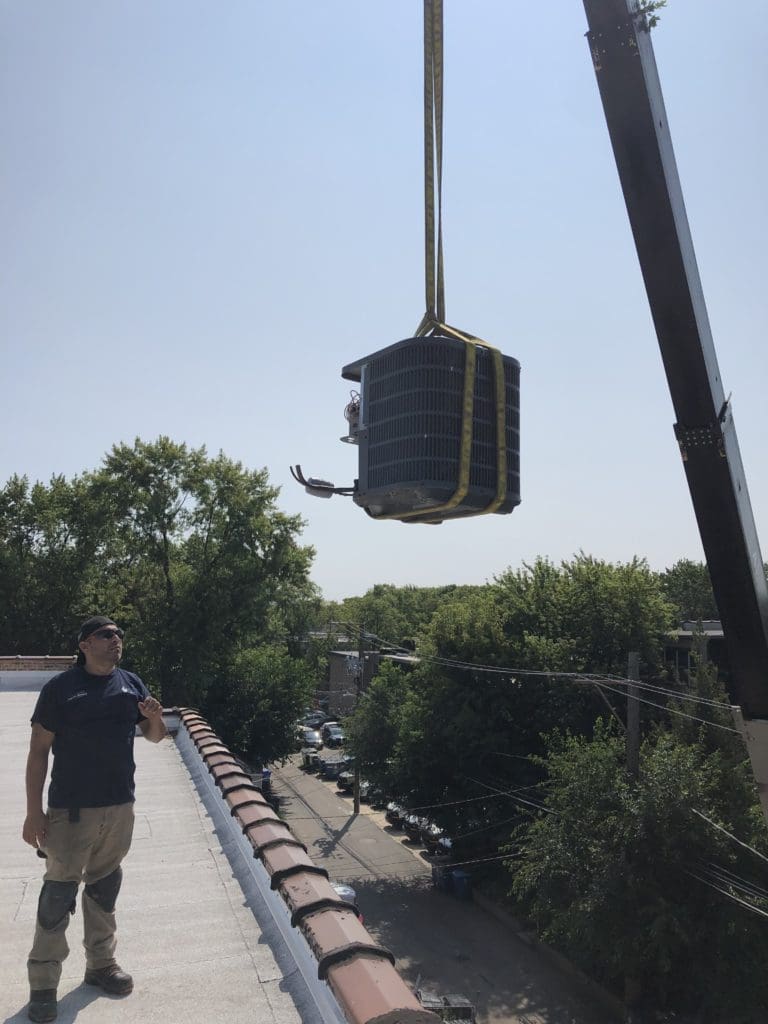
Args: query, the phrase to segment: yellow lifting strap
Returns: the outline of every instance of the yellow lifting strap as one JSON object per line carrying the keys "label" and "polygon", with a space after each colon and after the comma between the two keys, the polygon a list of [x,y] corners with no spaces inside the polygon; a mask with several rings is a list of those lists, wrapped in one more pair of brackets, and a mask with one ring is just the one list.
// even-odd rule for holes
{"label": "yellow lifting strap", "polygon": [[465,343],[465,358],[461,440],[457,483],[453,495],[443,504],[410,512],[380,515],[375,518],[420,522],[439,522],[441,513],[450,512],[463,502],[469,490],[473,433],[475,378],[478,346],[485,347],[492,355],[494,371],[497,448],[496,473],[497,486],[495,498],[485,508],[461,513],[462,517],[494,513],[505,501],[507,484],[506,429],[506,399],[503,358],[501,352],[475,336],[448,325],[445,321],[444,277],[442,221],[443,113],[443,0],[424,0],[424,130],[425,260],[426,311],[416,331],[415,337],[453,337]]}

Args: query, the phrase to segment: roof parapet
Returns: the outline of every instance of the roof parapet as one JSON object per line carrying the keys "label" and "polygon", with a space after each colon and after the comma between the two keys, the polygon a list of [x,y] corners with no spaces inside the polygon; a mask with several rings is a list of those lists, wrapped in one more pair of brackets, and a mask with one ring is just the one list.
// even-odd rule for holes
{"label": "roof parapet", "polygon": [[356,908],[339,897],[328,878],[327,870],[313,863],[304,846],[267,801],[239,758],[232,753],[197,710],[181,708],[177,710],[183,727],[177,738],[182,754],[193,754],[208,768],[208,794],[219,793],[221,814],[226,808],[240,827],[241,838],[252,850],[252,857],[266,872],[255,881],[264,889],[278,892],[289,914],[279,914],[279,905],[275,907],[263,895],[301,970],[302,964],[296,941],[301,932],[305,952],[315,965],[315,980],[304,977],[311,989],[324,982],[334,995],[335,1015],[326,1005],[323,1019],[346,1020],[347,1024],[437,1024],[439,1017],[424,1008],[396,970],[394,954],[377,943],[357,917]]}

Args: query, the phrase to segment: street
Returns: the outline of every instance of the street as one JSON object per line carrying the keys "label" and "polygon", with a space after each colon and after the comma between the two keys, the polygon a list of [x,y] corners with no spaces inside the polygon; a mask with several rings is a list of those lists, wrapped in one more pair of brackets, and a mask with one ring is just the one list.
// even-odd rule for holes
{"label": "street", "polygon": [[356,891],[368,931],[397,957],[397,968],[408,983],[445,994],[458,992],[476,1005],[479,1024],[610,1024],[615,1018],[593,1002],[584,987],[552,966],[540,953],[520,938],[513,930],[473,902],[465,902],[432,887],[430,864],[420,852],[387,824],[383,814],[363,805],[359,816],[353,814],[351,797],[339,793],[334,783],[301,771],[297,755],[284,766],[273,771],[273,787],[281,798],[280,812],[316,862],[328,870],[332,881],[350,883]]}

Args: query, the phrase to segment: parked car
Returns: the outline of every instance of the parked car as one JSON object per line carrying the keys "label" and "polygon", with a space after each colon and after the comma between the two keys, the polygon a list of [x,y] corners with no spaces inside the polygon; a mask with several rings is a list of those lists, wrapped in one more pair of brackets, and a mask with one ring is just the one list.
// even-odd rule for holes
{"label": "parked car", "polygon": [[403,820],[402,827],[407,836],[410,841],[416,842],[420,841],[422,830],[427,825],[427,819],[415,814],[407,814]]}
{"label": "parked car", "polygon": [[321,735],[326,745],[330,748],[337,748],[343,745],[345,738],[342,728],[337,722],[325,723],[322,729]]}
{"label": "parked car", "polygon": [[408,811],[395,801],[390,801],[386,806],[385,818],[395,828],[402,828],[404,819]]}
{"label": "parked car", "polygon": [[369,784],[364,798],[361,793],[361,798],[367,801],[373,809],[381,810],[386,808],[389,798],[385,790],[380,786],[373,784]]}
{"label": "parked car", "polygon": [[314,711],[304,715],[301,719],[301,724],[309,728],[320,729],[327,720],[327,715],[320,711]]}
{"label": "parked car", "polygon": [[302,770],[311,771],[319,769],[319,762],[320,756],[319,752],[316,748],[308,747],[301,750],[301,766]]}
{"label": "parked car", "polygon": [[452,845],[452,840],[448,836],[442,835],[437,841],[434,848],[431,852],[432,856],[435,861],[450,861],[453,855]]}
{"label": "parked car", "polygon": [[422,829],[420,838],[424,846],[429,854],[434,854],[439,841],[444,834],[443,829],[433,822],[427,820]]}
{"label": "parked car", "polygon": [[444,1021],[450,1022],[455,1021],[464,1021],[475,1024],[476,1020],[476,1011],[474,1005],[465,997],[458,994],[449,994],[442,996],[437,993],[417,988],[415,994],[422,1006],[436,1014]]}
{"label": "parked car", "polygon": [[311,747],[318,750],[323,749],[324,744],[320,732],[315,729],[300,726],[297,730],[297,740],[302,748]]}

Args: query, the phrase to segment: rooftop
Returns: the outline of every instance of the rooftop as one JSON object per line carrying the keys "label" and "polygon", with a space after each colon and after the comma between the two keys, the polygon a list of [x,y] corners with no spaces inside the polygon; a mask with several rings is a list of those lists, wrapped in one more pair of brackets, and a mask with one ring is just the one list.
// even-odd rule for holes
{"label": "rooftop", "polygon": [[[392,964],[391,954],[376,943],[288,828],[282,823],[238,762],[198,714],[184,710],[176,739],[156,745],[136,739],[137,773],[136,828],[119,903],[118,959],[135,978],[135,991],[127,999],[113,999],[83,985],[82,922],[79,908],[67,931],[71,949],[59,989],[60,1023],[161,1022],[225,1020],[230,1024],[316,1024],[425,1023],[436,1019],[423,1011]],[[3,914],[0,930],[0,1010],[6,1023],[26,1021],[27,986],[25,964],[31,942],[42,875],[41,862],[20,837],[25,806],[23,777],[29,738],[29,720],[42,680],[26,673],[3,673],[0,679],[0,738],[5,757],[0,796],[5,811],[0,829],[0,886]]]}

